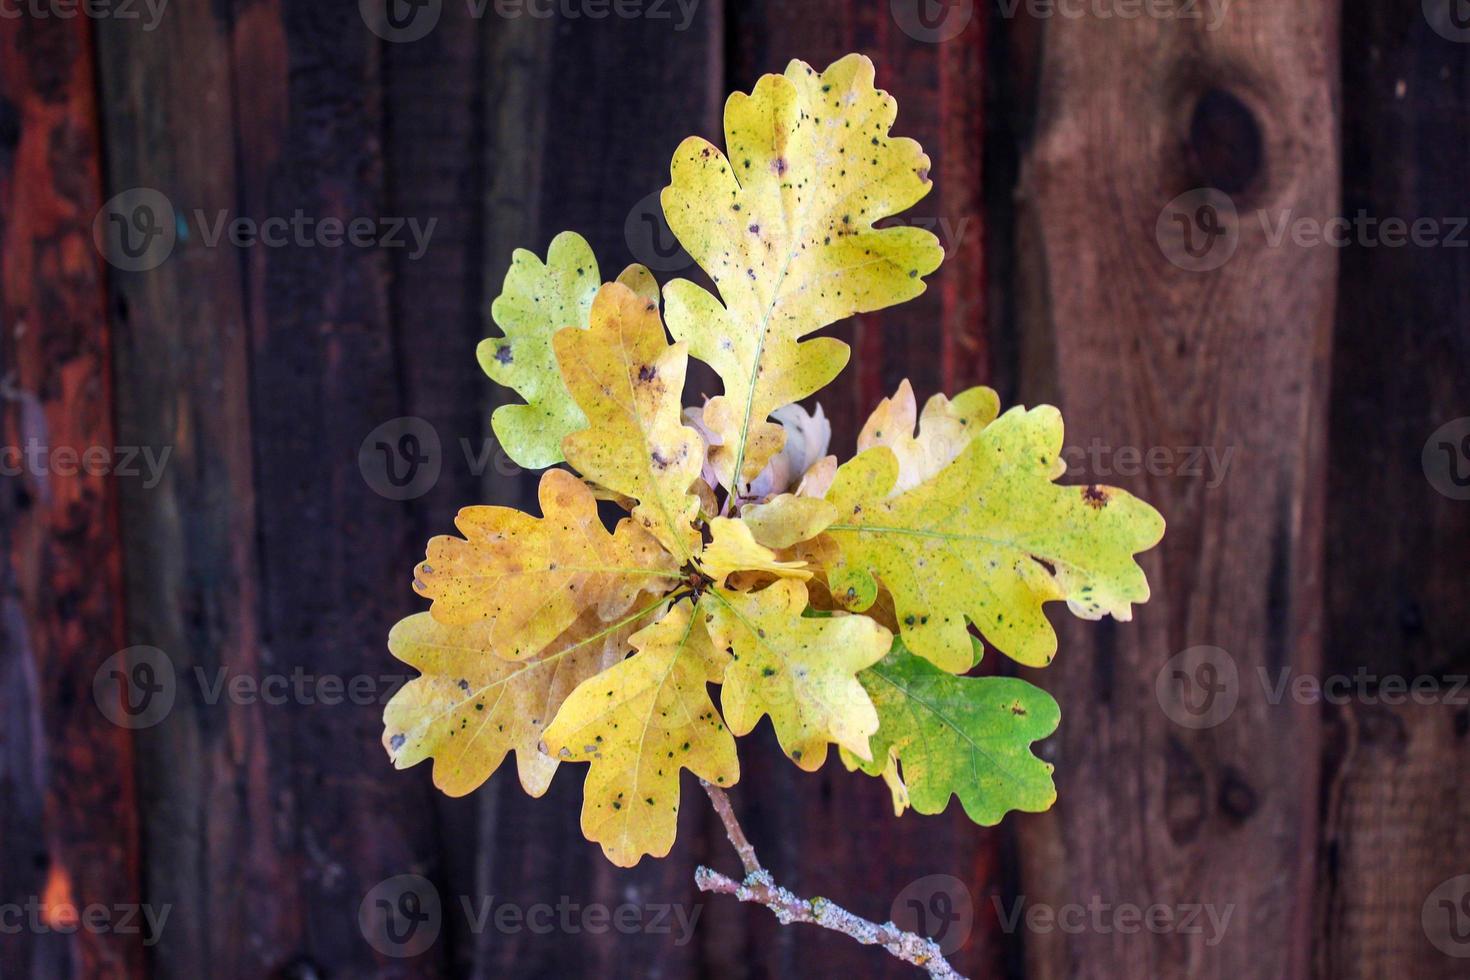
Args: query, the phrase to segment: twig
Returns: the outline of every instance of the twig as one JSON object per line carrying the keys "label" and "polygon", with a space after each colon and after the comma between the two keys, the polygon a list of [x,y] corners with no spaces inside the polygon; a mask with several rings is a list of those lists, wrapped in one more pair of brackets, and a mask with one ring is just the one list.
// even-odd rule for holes
{"label": "twig", "polygon": [[727,794],[720,787],[701,781],[747,873],[744,882],[737,881],[704,866],[697,868],[695,875],[696,886],[703,892],[729,895],[741,901],[766,905],[784,925],[798,922],[813,924],[844,934],[865,945],[880,945],[895,957],[924,969],[936,980],[965,980],[948,963],[938,945],[931,939],[901,930],[892,922],[878,924],[857,916],[825,898],[802,899],[776,884],[769,873],[761,866],[753,848],[738,822]]}

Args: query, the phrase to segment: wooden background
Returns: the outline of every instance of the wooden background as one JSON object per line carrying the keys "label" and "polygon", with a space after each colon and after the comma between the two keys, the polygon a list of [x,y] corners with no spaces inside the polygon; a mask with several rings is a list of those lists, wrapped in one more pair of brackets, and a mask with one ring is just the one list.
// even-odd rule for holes
{"label": "wooden background", "polygon": [[[899,129],[931,151],[937,190],[912,215],[936,226],[950,258],[923,299],[836,330],[855,345],[854,368],[821,397],[845,454],[867,409],[907,376],[922,397],[984,381],[1012,402],[1060,404],[1073,446],[1205,447],[1234,455],[1220,484],[1175,471],[1112,479],[1160,506],[1171,531],[1145,564],[1156,594],[1131,624],[1063,624],[1063,657],[1039,679],[1064,705],[1063,727],[1044,750],[1059,766],[1056,810],[981,831],[958,813],[893,821],[883,786],[832,766],[807,776],[782,760],[765,726],[742,745],[744,778],[734,797],[756,846],[782,883],[884,919],[893,896],[930,873],[958,875],[972,894],[977,923],[954,962],[972,977],[1457,977],[1467,968],[1429,943],[1420,908],[1439,883],[1470,871],[1469,715],[1464,705],[1268,704],[1254,678],[1266,672],[1452,678],[1468,671],[1470,504],[1434,492],[1419,463],[1429,433],[1470,411],[1470,254],[1464,248],[1279,246],[1245,220],[1235,257],[1212,273],[1170,264],[1153,235],[1165,203],[1199,186],[1228,192],[1241,212],[1449,219],[1470,214],[1470,47],[1436,32],[1421,0],[1233,0],[1220,22],[1155,17],[1033,16],[1011,1],[701,0],[685,31],[677,4],[663,17],[504,17],[445,0],[437,29],[413,44],[381,41],[351,0],[173,0],[152,32],[131,21],[38,15],[0,18],[0,444],[170,448],[163,481],[54,473],[0,477],[0,901],[172,905],[162,937],[28,929],[0,933],[0,977],[901,976],[910,970],[831,933],[778,926],[765,910],[708,900],[691,944],[666,935],[477,933],[455,913],[430,951],[407,961],[378,956],[358,931],[358,903],[383,878],[418,872],[443,894],[511,902],[696,903],[694,865],[735,866],[691,781],[674,855],[627,872],[611,868],[577,832],[578,772],[532,802],[503,774],[465,801],[438,797],[424,768],[394,773],[382,753],[378,707],[210,703],[188,683],[163,722],[135,732],[109,724],[92,700],[93,674],[115,652],[140,643],[166,650],[180,673],[395,675],[383,642],[390,624],[420,607],[407,582],[424,543],[466,502],[526,503],[532,479],[497,463],[477,475],[456,447],[483,439],[496,391],[472,358],[512,250],[576,228],[614,271],[639,247],[638,203],[665,183],[673,147],[690,132],[716,138],[723,95],[798,57],[820,65],[852,49],[868,53],[901,106]],[[139,185],[161,190],[181,213],[437,218],[429,251],[179,245],[147,273],[111,269],[92,246],[92,220],[108,197]],[[1204,904],[1234,912],[1223,941],[1192,933],[1004,929],[995,910],[1029,904]],[[1173,723],[1155,698],[1155,677],[1173,655],[1199,644],[1228,649],[1243,677],[1239,708],[1224,725],[1195,731]],[[432,422],[446,446],[438,485],[410,502],[379,497],[359,472],[358,446],[377,425],[408,415]],[[904,31],[916,9],[964,28],[940,44]]]}

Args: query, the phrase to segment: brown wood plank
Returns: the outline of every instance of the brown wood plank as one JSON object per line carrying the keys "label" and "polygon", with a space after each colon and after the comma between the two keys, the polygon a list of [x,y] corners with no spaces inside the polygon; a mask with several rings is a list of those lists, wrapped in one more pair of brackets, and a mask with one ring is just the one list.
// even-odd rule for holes
{"label": "brown wood plank", "polygon": [[[897,17],[893,6],[825,0],[800,4],[748,2],[732,12],[729,88],[749,91],[762,73],[783,71],[793,57],[821,67],[854,50],[874,59],[878,85],[892,93],[900,105],[896,133],[918,139],[932,159],[935,190],[908,213],[888,223],[913,223],[935,232],[946,251],[946,262],[924,295],[901,307],[861,317],[827,331],[854,345],[852,361],[844,375],[815,398],[834,420],[833,452],[845,459],[853,453],[859,428],[877,403],[908,377],[921,403],[931,395],[993,382],[987,339],[983,191],[985,20],[983,6],[939,35],[923,31],[923,21]],[[765,724],[742,745],[743,782],[733,795],[754,842],[780,882],[804,894],[825,894],[872,918],[888,919],[896,899],[916,884],[921,902],[935,897],[931,875],[952,875],[963,881],[976,914],[972,932],[950,962],[974,976],[998,974],[1006,949],[988,898],[1001,889],[1000,842],[1008,831],[977,828],[955,807],[941,816],[894,819],[887,791],[880,782],[847,772],[835,760],[815,776],[802,773],[784,759]],[[905,976],[908,969],[836,935],[781,926],[762,908],[746,908],[744,948],[730,950],[731,971],[753,951],[766,975],[808,973]]]}
{"label": "brown wood plank", "polygon": [[[368,679],[375,687],[401,672],[385,651],[386,633],[405,608],[395,602],[421,548],[412,519],[415,504],[389,499],[373,489],[359,465],[358,449],[375,427],[405,414],[406,399],[390,305],[392,247],[331,246],[293,237],[285,246],[241,250],[251,362],[251,428],[254,443],[257,543],[261,582],[260,639],[272,673]],[[271,830],[292,868],[300,938],[289,971],[299,974],[434,976],[450,953],[441,941],[416,958],[390,959],[366,943],[358,922],[358,906],[378,883],[403,874],[427,875],[442,892],[444,881],[429,789],[403,781],[386,763],[381,745],[381,704],[356,701],[333,705],[294,699],[271,707],[266,730],[274,813]],[[250,218],[379,219],[416,217],[392,214],[385,192],[383,41],[366,27],[355,5],[243,0],[233,5],[239,212]]]}
{"label": "brown wood plank", "polygon": [[129,606],[129,641],[165,651],[179,684],[170,714],[137,734],[147,894],[174,905],[169,929],[149,955],[157,976],[215,975],[260,976],[280,968],[296,956],[303,916],[294,865],[275,833],[273,770],[286,762],[272,757],[265,732],[277,713],[269,705],[210,698],[197,677],[261,678],[270,670],[259,638],[254,479],[249,411],[249,350],[240,251],[225,242],[206,248],[198,215],[236,209],[238,185],[231,25],[216,7],[193,5],[170,10],[153,33],[118,19],[99,22],[99,65],[105,100],[110,193],[146,187],[163,194],[175,214],[158,213],[161,223],[182,215],[192,235],[144,263],[154,268],[114,271],[112,315],[118,334],[119,435],[134,445],[169,447],[171,464],[159,485],[125,484],[122,496]]}
{"label": "brown wood plank", "polygon": [[[1463,976],[1465,950],[1441,929],[1432,943],[1423,915],[1442,916],[1440,884],[1470,872],[1465,854],[1466,693],[1455,691],[1470,664],[1463,623],[1468,596],[1463,557],[1470,546],[1470,506],[1430,434],[1470,414],[1470,354],[1463,245],[1388,247],[1371,237],[1344,249],[1333,371],[1332,451],[1328,473],[1326,674],[1350,679],[1350,701],[1325,709],[1333,724],[1327,763],[1315,976],[1336,978]],[[1432,221],[1446,238],[1470,203],[1463,176],[1467,160],[1470,48],[1437,31],[1418,3],[1395,2],[1343,8],[1345,215]],[[1421,703],[1375,704],[1400,684],[1421,683]],[[1424,450],[1441,466],[1425,472]]]}
{"label": "brown wood plank", "polygon": [[1470,944],[1465,937],[1470,921],[1460,900],[1470,891],[1470,863],[1465,856],[1470,840],[1470,755],[1466,736],[1470,719],[1464,704],[1353,704],[1331,710],[1330,743],[1334,748],[1326,774],[1329,789],[1324,816],[1320,886],[1317,899],[1318,941],[1314,947],[1314,976],[1336,980],[1463,977]]}
{"label": "brown wood plank", "polygon": [[[1110,479],[1154,502],[1171,524],[1163,545],[1143,561],[1155,593],[1130,624],[1064,622],[1057,664],[1036,677],[1063,705],[1062,731],[1047,744],[1058,769],[1060,801],[1051,815],[1021,825],[1025,896],[1031,906],[1203,905],[1234,917],[1214,945],[1210,929],[1122,932],[1123,922],[1104,916],[1103,927],[1022,929],[1029,977],[1300,977],[1307,974],[1318,797],[1319,716],[1309,706],[1270,706],[1253,686],[1257,668],[1315,672],[1319,663],[1321,500],[1326,422],[1324,396],[1338,257],[1331,249],[1269,244],[1257,211],[1326,221],[1339,204],[1336,120],[1337,5],[1317,0],[1238,0],[1212,31],[1205,20],[1052,17],[1041,26],[1039,114],[1020,183],[1023,286],[1020,324],[1028,401],[1055,400],[1069,420],[1068,445],[1236,447],[1226,481],[1214,489],[1175,472]],[[1240,674],[1239,703],[1221,725],[1196,731],[1170,720],[1155,692],[1156,679],[1173,655],[1204,643],[1227,649]],[[1231,194],[1240,215],[1235,253],[1200,250],[1223,263],[1213,271],[1189,271],[1182,234],[1155,236],[1167,204],[1200,186]],[[1201,220],[1194,202],[1179,214]]]}
{"label": "brown wood plank", "polygon": [[[93,902],[112,907],[141,901],[131,732],[107,719],[93,695],[94,675],[125,645],[117,506],[116,441],[112,420],[112,337],[106,324],[103,261],[92,243],[92,221],[102,203],[91,21],[22,15],[0,19],[0,397],[7,475],[0,477],[0,640],[0,716],[5,717],[0,765],[0,903],[46,903],[42,929],[29,924],[0,942],[0,972],[16,976],[125,978],[143,976],[144,935],[76,927],[77,910]],[[9,448],[24,449],[33,441],[48,455],[21,462]]]}

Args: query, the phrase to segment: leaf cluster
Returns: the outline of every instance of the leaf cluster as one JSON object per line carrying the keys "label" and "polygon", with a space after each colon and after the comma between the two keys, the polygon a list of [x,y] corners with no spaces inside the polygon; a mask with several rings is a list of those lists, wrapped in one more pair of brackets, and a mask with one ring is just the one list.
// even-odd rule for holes
{"label": "leaf cluster", "polygon": [[[835,378],[849,359],[847,344],[811,334],[851,316],[917,297],[943,258],[937,239],[916,227],[877,227],[929,193],[929,160],[915,141],[892,136],[896,102],[876,87],[869,59],[852,54],[820,72],[799,61],[727,102],[723,149],[696,137],[678,147],[662,202],[670,227],[718,291],[679,279],[661,289],[647,269],[633,265],[605,284],[588,243],[571,232],[556,237],[545,258],[518,251],[491,314],[501,333],[480,345],[483,370],[525,400],[496,410],[492,427],[507,453],[524,467],[543,468],[539,517],[492,505],[462,510],[457,535],[433,539],[413,585],[432,605],[393,629],[389,649],[420,672],[386,707],[384,745],[399,768],[432,758],[434,783],[451,796],[472,792],[513,752],[524,790],[539,797],[563,761],[587,764],[581,828],[619,866],[668,853],[675,838],[682,769],[726,787],[741,776],[735,741],[768,718],[783,752],[802,770],[818,770],[834,745],[847,766],[886,780],[897,812],[940,813],[955,795],[974,822],[994,825],[1010,810],[1044,811],[1055,799],[1051,768],[1030,747],[1056,729],[1060,711],[1051,696],[1021,679],[971,675],[986,644],[1026,666],[1049,664],[1058,644],[1042,606],[1062,600],[1080,617],[1127,619],[1149,589],[1134,556],[1160,541],[1164,522],[1150,506],[1113,487],[1062,487],[1062,418],[1050,407],[1001,413],[996,393],[982,387],[918,406],[907,381],[872,413],[847,464],[827,454],[831,427],[799,404]],[[713,367],[724,390],[695,408],[682,402],[690,356]],[[628,513],[610,532],[598,517],[598,501],[613,501]]]}

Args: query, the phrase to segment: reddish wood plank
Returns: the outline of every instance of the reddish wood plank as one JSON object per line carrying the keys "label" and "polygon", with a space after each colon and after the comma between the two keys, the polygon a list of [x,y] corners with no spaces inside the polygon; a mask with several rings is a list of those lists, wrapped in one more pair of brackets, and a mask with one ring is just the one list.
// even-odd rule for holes
{"label": "reddish wood plank", "polygon": [[3,712],[7,722],[0,821],[5,830],[0,858],[0,902],[47,902],[39,932],[29,925],[0,945],[0,970],[17,976],[134,977],[143,975],[143,935],[76,927],[74,910],[95,902],[111,907],[139,902],[138,851],[130,732],[109,722],[93,699],[93,675],[124,645],[115,478],[93,462],[83,467],[62,452],[103,451],[116,462],[111,379],[112,338],[106,325],[102,259],[92,243],[92,224],[102,200],[90,20],[24,16],[0,19],[0,320],[0,391],[6,447],[25,448],[32,439],[49,454],[21,464],[8,449],[5,465],[21,472],[0,477],[0,523],[5,526]]}
{"label": "reddish wood plank", "polygon": [[[1336,5],[1318,0],[1238,0],[1213,31],[1202,20],[1052,17],[1043,24],[1039,117],[1021,181],[1025,303],[1021,323],[1032,399],[1056,397],[1068,421],[1070,445],[1236,447],[1236,462],[1216,489],[1171,472],[1116,480],[1157,505],[1171,524],[1163,545],[1143,561],[1155,593],[1130,624],[1065,622],[1057,664],[1037,678],[1063,705],[1062,731],[1048,743],[1058,768],[1060,802],[1047,818],[1023,824],[1024,893],[1032,906],[1161,905],[1174,911],[1177,928],[1128,932],[1126,920],[1105,916],[1101,925],[1026,931],[1028,973],[1037,977],[1302,977],[1307,971],[1318,798],[1319,717],[1308,706],[1268,705],[1254,684],[1257,669],[1318,670],[1326,368],[1338,257],[1329,249],[1268,244],[1257,210],[1324,220],[1337,209]],[[1203,643],[1226,648],[1238,670],[1238,706],[1216,728],[1188,729],[1167,716],[1155,685],[1175,654]],[[1183,238],[1155,237],[1161,214],[1175,197],[1203,185],[1232,194],[1239,211],[1237,250],[1196,254],[1223,260],[1215,271],[1190,271]],[[1184,905],[1234,916],[1222,936],[1182,930]]]}

